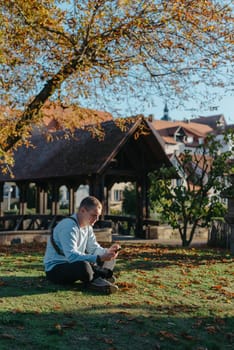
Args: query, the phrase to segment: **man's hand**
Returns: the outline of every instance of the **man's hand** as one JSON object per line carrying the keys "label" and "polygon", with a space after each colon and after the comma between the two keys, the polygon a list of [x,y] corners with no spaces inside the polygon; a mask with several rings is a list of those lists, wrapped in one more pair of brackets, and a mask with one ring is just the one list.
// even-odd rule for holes
{"label": "man's hand", "polygon": [[120,251],[121,247],[119,244],[116,243],[112,245],[108,250],[111,251],[115,251],[113,252],[118,253]]}
{"label": "man's hand", "polygon": [[114,259],[117,258],[118,254],[118,252],[121,248],[122,247],[118,244],[113,244],[104,254],[100,256],[101,261],[109,261]]}

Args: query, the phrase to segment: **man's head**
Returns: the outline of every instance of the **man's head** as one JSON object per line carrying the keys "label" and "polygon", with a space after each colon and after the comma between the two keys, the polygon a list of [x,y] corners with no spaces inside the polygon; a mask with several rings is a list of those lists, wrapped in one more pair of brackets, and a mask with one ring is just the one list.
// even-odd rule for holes
{"label": "man's head", "polygon": [[102,205],[101,203],[96,197],[92,196],[88,196],[81,201],[78,211],[78,218],[80,226],[94,225],[94,224],[98,219],[101,214],[102,210]]}

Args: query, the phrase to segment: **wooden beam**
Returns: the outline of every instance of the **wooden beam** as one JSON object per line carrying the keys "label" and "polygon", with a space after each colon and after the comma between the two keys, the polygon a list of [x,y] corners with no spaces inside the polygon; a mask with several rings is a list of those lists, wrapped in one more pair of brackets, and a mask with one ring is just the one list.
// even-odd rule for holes
{"label": "wooden beam", "polygon": [[118,169],[108,169],[105,174],[108,175],[122,177],[129,177],[136,178],[136,171],[134,170]]}

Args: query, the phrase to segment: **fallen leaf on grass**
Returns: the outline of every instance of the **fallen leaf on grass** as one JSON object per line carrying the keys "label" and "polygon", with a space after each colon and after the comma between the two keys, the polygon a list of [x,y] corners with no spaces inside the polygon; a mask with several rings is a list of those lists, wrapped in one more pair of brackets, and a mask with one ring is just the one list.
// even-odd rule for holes
{"label": "fallen leaf on grass", "polygon": [[139,274],[146,275],[146,272],[141,270],[137,270],[138,275]]}
{"label": "fallen leaf on grass", "polygon": [[[228,290],[223,287],[225,286],[219,285],[214,285],[216,286],[212,286],[211,289],[213,290],[217,290],[220,294],[224,295],[229,298],[234,298],[234,292]],[[230,302],[229,300],[228,302]]]}
{"label": "fallen leaf on grass", "polygon": [[209,296],[209,295],[204,297],[208,300],[212,300],[217,299],[217,296]]}
{"label": "fallen leaf on grass", "polygon": [[149,333],[147,332],[146,333],[142,333],[138,335],[141,337],[148,337],[149,335]]}
{"label": "fallen leaf on grass", "polygon": [[55,329],[61,336],[63,334],[63,330],[61,324],[55,324]]}
{"label": "fallen leaf on grass", "polygon": [[218,332],[219,330],[217,327],[213,326],[208,326],[204,328],[206,329],[205,330],[210,334],[214,334]]}
{"label": "fallen leaf on grass", "polygon": [[226,303],[231,304],[232,302],[229,298],[228,300],[227,298]]}
{"label": "fallen leaf on grass", "polygon": [[104,338],[104,343],[109,344],[113,344],[113,339]]}
{"label": "fallen leaf on grass", "polygon": [[134,283],[124,282],[118,282],[117,284],[120,289],[120,290],[124,291],[122,290],[127,290],[131,289],[136,288],[136,285]]}
{"label": "fallen leaf on grass", "polygon": [[177,342],[178,340],[178,339],[174,334],[167,331],[162,330],[162,331],[159,332],[160,336],[164,336],[163,337]]}
{"label": "fallen leaf on grass", "polygon": [[23,313],[24,311],[20,309],[13,309],[12,312],[14,314]]}
{"label": "fallen leaf on grass", "polygon": [[[132,308],[132,305],[133,304],[124,302],[120,305],[123,307],[128,308]],[[126,311],[122,311],[125,312],[126,314]]]}
{"label": "fallen leaf on grass", "polygon": [[61,324],[58,323],[54,325],[54,329],[49,331],[50,334],[52,334],[56,333],[60,335],[63,335],[64,330],[67,329],[72,329],[76,326],[76,322],[74,321],[72,321],[67,323]]}
{"label": "fallen leaf on grass", "polygon": [[126,320],[121,319],[117,319],[115,322],[119,324],[127,324],[130,323]]}
{"label": "fallen leaf on grass", "polygon": [[4,333],[0,335],[0,338],[7,339],[14,339],[16,338],[12,335],[7,333]]}
{"label": "fallen leaf on grass", "polygon": [[201,284],[201,281],[199,280],[191,280],[190,282],[193,284],[197,284],[197,285]]}
{"label": "fallen leaf on grass", "polygon": [[216,317],[214,320],[216,324],[225,325],[225,320],[219,317]]}
{"label": "fallen leaf on grass", "polygon": [[127,317],[127,320],[130,321],[137,321],[137,317],[133,316],[129,317]]}
{"label": "fallen leaf on grass", "polygon": [[211,289],[218,290],[222,289],[224,287],[221,285],[214,285],[216,286],[212,286]]}
{"label": "fallen leaf on grass", "polygon": [[97,340],[103,343],[111,345],[111,348],[108,348],[108,350],[116,350],[116,348],[113,344],[113,339],[109,338],[102,337],[98,338],[100,337],[96,338],[99,339]]}
{"label": "fallen leaf on grass", "polygon": [[151,301],[147,300],[146,299],[145,304],[150,305],[154,305],[154,301]]}
{"label": "fallen leaf on grass", "polygon": [[197,339],[195,337],[185,332],[183,333],[181,333],[181,335],[184,339],[191,340],[191,341]]}
{"label": "fallen leaf on grass", "polygon": [[70,321],[72,322],[68,322],[61,325],[63,327],[61,328],[71,329],[75,328],[76,324],[76,322],[74,321]]}

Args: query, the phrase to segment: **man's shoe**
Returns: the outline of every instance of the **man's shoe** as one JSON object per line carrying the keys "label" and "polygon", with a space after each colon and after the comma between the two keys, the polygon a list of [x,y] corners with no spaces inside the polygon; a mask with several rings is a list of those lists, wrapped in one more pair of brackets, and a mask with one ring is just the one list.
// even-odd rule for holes
{"label": "man's shoe", "polygon": [[91,281],[87,287],[90,290],[98,291],[107,294],[111,294],[117,292],[118,288],[117,286],[106,280],[100,277],[99,277]]}
{"label": "man's shoe", "polygon": [[109,278],[106,278],[107,281],[113,284],[116,282],[116,277],[113,276]]}

